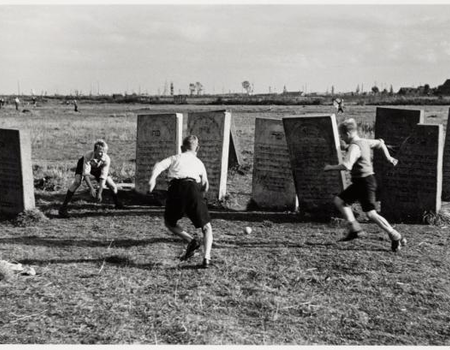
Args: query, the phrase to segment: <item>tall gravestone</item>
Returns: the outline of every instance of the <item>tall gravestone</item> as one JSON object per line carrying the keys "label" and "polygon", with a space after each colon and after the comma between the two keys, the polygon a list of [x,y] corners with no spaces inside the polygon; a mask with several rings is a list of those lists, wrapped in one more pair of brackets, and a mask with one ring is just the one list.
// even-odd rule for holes
{"label": "tall gravestone", "polygon": [[[170,156],[181,152],[183,115],[178,113],[171,114],[152,114],[138,115],[137,120],[136,162],[136,169],[135,190],[139,193],[146,194],[148,187],[148,182],[150,178],[153,167],[155,163]],[[156,190],[167,190],[167,179],[166,181],[167,170],[157,177]]]}
{"label": "tall gravestone", "polygon": [[383,190],[380,196],[381,206],[381,214],[389,220],[396,222],[422,222],[423,216],[426,212],[437,213],[441,207],[442,183],[443,141],[443,125],[429,124],[418,124],[410,136],[406,138],[396,155],[399,161],[395,167],[391,165],[386,174]]}
{"label": "tall gravestone", "polygon": [[296,194],[293,176],[283,123],[281,119],[267,118],[255,118],[254,151],[253,167],[252,190],[252,199],[258,208],[274,210],[296,210]]}
{"label": "tall gravestone", "polygon": [[450,119],[450,108],[447,120],[444,145],[443,158],[443,180],[442,197],[442,201],[446,201],[446,202],[450,201],[450,123],[449,125]]}
{"label": "tall gravestone", "polygon": [[25,210],[29,210],[35,208],[34,188],[31,157],[31,142],[28,133],[22,130],[8,129],[0,129],[0,212],[11,214],[17,214]]}
{"label": "tall gravestone", "polygon": [[[423,110],[414,110],[378,107],[376,110],[375,131],[375,138],[379,139],[383,139],[388,147],[391,156],[397,159],[397,153],[405,139],[411,135],[418,124],[424,122]],[[373,155],[373,165],[378,187],[378,197],[380,197],[384,186],[386,171],[390,168],[390,164],[385,161],[383,153],[376,150]]]}
{"label": "tall gravestone", "polygon": [[300,213],[306,213],[316,218],[326,219],[337,214],[333,201],[334,197],[343,190],[345,183],[344,173],[339,171],[327,172],[323,171],[325,164],[339,164],[342,157],[335,114],[332,115],[312,115],[285,117],[282,119],[288,147]]}
{"label": "tall gravestone", "polygon": [[231,118],[230,133],[230,141],[229,156],[228,167],[229,169],[233,168],[238,167],[242,164],[242,159],[241,148],[234,120],[234,119],[233,115]]}
{"label": "tall gravestone", "polygon": [[198,158],[203,162],[206,168],[210,187],[206,197],[211,200],[222,199],[226,193],[226,186],[228,167],[230,139],[231,113],[223,110],[220,111],[196,112],[190,112],[188,115],[188,125],[187,130],[188,134],[196,135],[199,139],[200,148],[197,154]]}

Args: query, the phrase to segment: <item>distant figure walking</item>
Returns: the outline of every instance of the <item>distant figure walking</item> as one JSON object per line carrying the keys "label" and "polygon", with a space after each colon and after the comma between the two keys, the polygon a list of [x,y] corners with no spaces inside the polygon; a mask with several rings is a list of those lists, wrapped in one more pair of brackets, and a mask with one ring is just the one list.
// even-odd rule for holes
{"label": "distant figure walking", "polygon": [[5,104],[5,100],[2,98],[0,98],[0,110]]}
{"label": "distant figure walking", "polygon": [[74,110],[76,112],[78,112],[78,105],[76,100],[73,100]]}
{"label": "distant figure walking", "polygon": [[19,108],[20,101],[18,97],[16,97],[14,101],[16,110],[20,109]]}
{"label": "distant figure walking", "polygon": [[337,109],[337,113],[344,113],[344,108],[343,110],[344,104],[344,100],[340,98],[335,98],[333,102],[334,107]]}

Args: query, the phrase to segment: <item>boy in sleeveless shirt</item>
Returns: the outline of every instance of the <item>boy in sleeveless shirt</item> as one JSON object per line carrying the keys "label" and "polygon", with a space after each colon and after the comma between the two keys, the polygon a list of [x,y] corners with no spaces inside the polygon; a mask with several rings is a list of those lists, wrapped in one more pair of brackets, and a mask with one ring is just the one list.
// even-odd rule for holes
{"label": "boy in sleeveless shirt", "polygon": [[206,203],[203,197],[203,192],[207,192],[209,185],[206,170],[202,161],[197,158],[198,144],[198,138],[194,135],[190,135],[183,140],[182,153],[171,156],[155,164],[149,182],[149,192],[152,192],[156,184],[156,179],[161,172],[168,169],[167,177],[169,182],[168,195],[166,202],[164,217],[165,224],[168,230],[181,238],[188,243],[185,254],[181,258],[181,260],[186,260],[193,256],[195,251],[200,248],[200,243],[181,227],[177,222],[185,215],[188,217],[196,228],[201,228],[204,238],[204,258],[201,267],[207,269],[210,265],[210,257],[213,239],[212,228],[210,222],[210,217]]}
{"label": "boy in sleeveless shirt", "polygon": [[395,166],[398,162],[396,158],[391,157],[387,148],[383,140],[366,139],[360,138],[358,134],[356,121],[352,118],[342,122],[339,126],[339,133],[342,140],[348,144],[347,152],[343,162],[336,165],[325,165],[324,171],[350,171],[352,183],[334,199],[335,205],[344,217],[348,224],[348,233],[341,241],[349,241],[360,237],[362,233],[362,228],[355,218],[351,206],[352,203],[359,201],[368,218],[374,222],[382,229],[386,232],[391,240],[391,247],[392,251],[397,252],[406,242],[399,232],[392,227],[385,218],[378,214],[375,208],[376,199],[375,197],[377,185],[375,179],[371,157],[371,149],[381,149],[383,152],[387,161]]}

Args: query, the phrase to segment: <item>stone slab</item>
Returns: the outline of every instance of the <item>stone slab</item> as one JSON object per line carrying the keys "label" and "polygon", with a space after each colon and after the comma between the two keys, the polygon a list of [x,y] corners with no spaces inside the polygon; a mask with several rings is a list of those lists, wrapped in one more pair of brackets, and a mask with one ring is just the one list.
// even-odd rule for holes
{"label": "stone slab", "polygon": [[308,115],[284,117],[283,122],[290,158],[299,205],[299,212],[320,219],[326,219],[338,215],[333,202],[335,196],[343,190],[345,182],[344,172],[323,172],[324,164],[337,164],[341,162],[342,156],[335,114],[332,115]]}
{"label": "stone slab", "polygon": [[[136,160],[136,168],[135,189],[137,193],[146,194],[148,189],[148,182],[150,178],[153,167],[155,163],[162,160],[167,157],[181,152],[183,119],[183,115],[179,113],[174,113],[170,114],[146,114],[138,115],[137,120]],[[158,176],[155,190],[160,191],[167,191],[167,170]]]}
{"label": "stone slab", "polygon": [[200,147],[197,156],[204,164],[206,168],[210,187],[206,197],[210,200],[220,200],[226,195],[226,184],[227,180],[230,143],[231,113],[224,110],[219,111],[193,112],[188,112],[188,121],[187,134],[196,135],[199,139],[199,143]]}
{"label": "stone slab", "polygon": [[412,222],[421,223],[425,212],[438,213],[441,207],[442,183],[443,141],[443,125],[429,124],[419,124],[410,136],[406,138],[396,155],[399,161],[394,168],[391,164],[385,175],[383,190],[380,196],[381,206],[381,215],[393,222]]}
{"label": "stone slab", "polygon": [[31,141],[29,135],[26,131],[13,129],[0,129],[0,212],[11,214],[17,214],[21,212],[35,208],[34,185],[32,169],[31,152]]}
{"label": "stone slab", "polygon": [[297,208],[297,200],[292,169],[290,161],[289,152],[282,120],[273,118],[263,118],[257,117],[255,121],[254,146],[253,170],[252,185],[252,199],[255,205],[259,208],[267,210],[282,211],[295,211]]}
{"label": "stone slab", "polygon": [[[383,139],[388,147],[390,153],[395,159],[396,155],[405,139],[411,135],[418,124],[424,122],[424,114],[422,110],[415,110],[392,108],[377,107],[376,111],[375,128],[375,138],[379,139]],[[391,165],[385,161],[382,152],[374,152],[373,159],[373,163],[375,175],[377,181],[378,189],[378,198],[383,191],[385,173]]]}
{"label": "stone slab", "polygon": [[443,180],[442,197],[442,201],[450,202],[450,123],[449,125],[450,117],[450,108],[449,110],[446,127],[445,136],[443,156]]}

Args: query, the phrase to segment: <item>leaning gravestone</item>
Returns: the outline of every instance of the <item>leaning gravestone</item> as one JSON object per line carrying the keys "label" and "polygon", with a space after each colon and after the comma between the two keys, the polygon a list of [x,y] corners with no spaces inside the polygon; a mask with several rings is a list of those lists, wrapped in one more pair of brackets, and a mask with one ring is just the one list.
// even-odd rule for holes
{"label": "leaning gravestone", "polygon": [[25,131],[10,129],[0,129],[0,212],[11,214],[17,214],[25,210],[35,209],[34,187],[31,158],[31,144],[29,136]]}
{"label": "leaning gravestone", "polygon": [[[148,189],[148,183],[154,164],[170,156],[181,152],[181,140],[183,121],[183,115],[178,113],[172,114],[154,114],[138,115],[137,120],[136,162],[136,170],[135,189],[137,193],[146,194]],[[167,190],[167,179],[166,181],[167,170],[158,176],[155,189],[164,191]]]}
{"label": "leaning gravestone", "polygon": [[[424,122],[423,110],[413,110],[390,108],[383,108],[379,107],[376,109],[375,132],[375,138],[379,139],[383,139],[392,157],[397,158],[397,153],[405,139],[411,135],[418,124]],[[382,152],[376,150],[373,155],[373,165],[378,187],[378,196],[380,196],[383,191],[385,173],[390,168],[390,164],[387,163]]]}
{"label": "leaning gravestone", "polygon": [[396,222],[422,222],[424,214],[428,212],[437,213],[441,207],[442,181],[443,143],[443,125],[429,124],[419,124],[410,136],[405,140],[397,153],[398,163],[395,167],[390,164],[390,169],[386,171],[383,191],[380,196],[381,206],[381,214],[389,220]]}
{"label": "leaning gravestone", "polygon": [[199,143],[200,147],[197,156],[204,164],[206,169],[210,187],[206,195],[209,200],[222,199],[226,193],[226,183],[227,179],[230,139],[231,112],[223,111],[197,112],[190,112],[188,115],[188,125],[187,130],[188,134],[195,135],[199,138]]}
{"label": "leaning gravestone", "polygon": [[281,119],[267,118],[255,118],[255,125],[254,152],[252,187],[252,199],[258,208],[274,210],[296,210],[296,194],[292,170],[290,162],[289,153],[282,121]]}
{"label": "leaning gravestone", "polygon": [[238,168],[242,163],[241,147],[240,144],[234,120],[234,119],[233,115],[231,118],[230,133],[230,144],[229,153],[228,168],[230,169],[234,168]]}
{"label": "leaning gravestone", "polygon": [[446,134],[444,143],[443,160],[443,180],[442,197],[442,201],[450,201],[450,123],[449,125],[450,117],[450,108],[447,120],[446,129]]}
{"label": "leaning gravestone", "polygon": [[345,179],[343,172],[339,171],[325,172],[323,169],[326,164],[339,164],[342,157],[335,114],[332,115],[312,115],[285,117],[282,119],[290,156],[291,165],[294,177],[294,181],[299,204],[300,213],[308,214],[319,219],[326,219],[337,214],[333,201],[334,197],[344,189]]}

